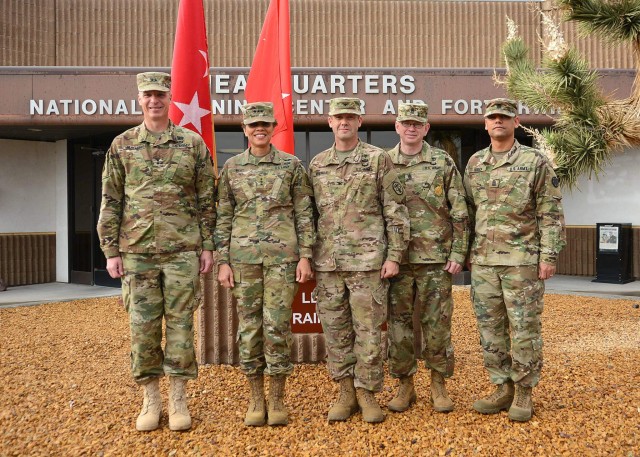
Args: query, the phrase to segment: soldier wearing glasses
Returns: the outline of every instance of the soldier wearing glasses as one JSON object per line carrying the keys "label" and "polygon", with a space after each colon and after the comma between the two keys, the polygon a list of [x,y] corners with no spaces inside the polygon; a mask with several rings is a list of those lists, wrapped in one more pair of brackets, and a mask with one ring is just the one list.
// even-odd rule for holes
{"label": "soldier wearing glasses", "polygon": [[395,127],[401,142],[388,152],[404,185],[410,222],[410,240],[408,250],[404,253],[398,276],[391,280],[389,303],[389,368],[391,376],[400,380],[397,395],[387,404],[390,410],[400,412],[407,410],[416,399],[413,377],[417,370],[413,328],[414,302],[419,308],[423,339],[422,343],[425,366],[431,370],[431,401],[435,411],[442,412],[453,411],[454,405],[445,388],[445,379],[453,375],[454,355],[451,339],[451,323],[453,308],[452,291],[452,276],[462,270],[468,247],[468,216],[462,179],[453,159],[446,151],[432,147],[424,139],[430,127],[427,121],[428,105],[421,103],[400,103]]}

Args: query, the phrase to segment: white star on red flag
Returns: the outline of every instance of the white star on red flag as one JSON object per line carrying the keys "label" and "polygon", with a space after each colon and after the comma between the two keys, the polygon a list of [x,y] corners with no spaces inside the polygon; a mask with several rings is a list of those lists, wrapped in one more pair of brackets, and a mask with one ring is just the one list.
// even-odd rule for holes
{"label": "white star on red flag", "polygon": [[191,123],[199,133],[202,134],[202,124],[201,119],[207,116],[211,111],[200,107],[198,93],[195,92],[189,104],[178,102],[174,100],[174,104],[183,112],[183,116],[179,124],[181,127]]}
{"label": "white star on red flag", "polygon": [[208,46],[206,36],[206,26],[204,16],[203,0],[180,0],[178,14],[171,74],[172,78],[172,101],[169,112],[169,116],[174,123],[180,126],[191,129],[201,135],[209,150],[214,160],[214,166],[217,171],[217,161],[215,151],[215,140],[214,136],[209,75]]}

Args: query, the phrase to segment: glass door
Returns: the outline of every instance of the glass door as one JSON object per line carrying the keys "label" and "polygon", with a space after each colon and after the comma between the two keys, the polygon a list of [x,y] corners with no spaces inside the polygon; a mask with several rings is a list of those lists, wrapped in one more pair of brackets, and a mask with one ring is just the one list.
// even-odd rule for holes
{"label": "glass door", "polygon": [[120,280],[111,278],[106,271],[106,260],[100,248],[96,229],[101,200],[101,174],[105,159],[106,150],[113,136],[108,135],[103,138],[94,138],[69,142],[70,165],[70,178],[69,217],[70,221],[69,244],[70,283],[120,287]]}

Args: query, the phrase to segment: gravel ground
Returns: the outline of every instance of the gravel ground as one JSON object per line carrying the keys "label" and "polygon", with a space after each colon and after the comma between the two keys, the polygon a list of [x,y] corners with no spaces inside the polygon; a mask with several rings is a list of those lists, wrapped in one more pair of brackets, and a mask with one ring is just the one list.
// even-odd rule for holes
{"label": "gravel ground", "polygon": [[[291,414],[289,427],[245,428],[242,423],[249,391],[238,368],[227,366],[202,366],[198,380],[189,384],[193,430],[181,433],[167,430],[166,406],[161,430],[140,434],[133,429],[141,401],[139,391],[128,372],[128,319],[114,297],[0,310],[0,456],[47,455],[65,456],[88,455],[398,455],[561,455],[574,456],[591,455],[640,456],[640,309],[634,308],[636,301],[547,294],[544,313],[545,363],[541,384],[534,391],[535,415],[529,423],[512,423],[505,413],[489,416],[478,415],[471,408],[472,401],[492,390],[482,365],[474,319],[467,291],[456,288],[453,338],[457,356],[456,375],[447,383],[456,408],[451,414],[433,413],[428,400],[429,373],[422,367],[416,377],[419,400],[406,414],[388,413],[384,423],[376,425],[365,424],[358,413],[345,423],[327,424],[326,412],[337,393],[337,385],[329,381],[325,365],[299,365],[290,379],[286,398]],[[385,404],[392,397],[394,382],[388,378],[378,400]]]}

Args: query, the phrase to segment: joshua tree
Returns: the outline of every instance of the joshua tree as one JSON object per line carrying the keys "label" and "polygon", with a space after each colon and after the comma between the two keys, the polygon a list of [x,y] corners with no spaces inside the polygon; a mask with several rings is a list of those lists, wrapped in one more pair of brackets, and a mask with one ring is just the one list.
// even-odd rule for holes
{"label": "joshua tree", "polygon": [[[545,152],[554,165],[564,187],[573,188],[579,175],[593,173],[597,176],[607,162],[612,151],[631,146],[640,146],[640,72],[637,72],[629,98],[618,100],[607,100],[597,86],[598,73],[589,68],[589,62],[575,50],[566,44],[558,27],[547,15],[541,12],[543,19],[543,27],[548,40],[544,43],[542,69],[538,70],[527,56],[528,50],[521,38],[517,36],[517,26],[507,18],[509,33],[503,48],[507,70],[504,80],[499,82],[506,85],[508,93],[514,98],[520,99],[532,109],[549,110],[559,107],[561,111],[554,128],[538,131],[526,129],[537,139],[539,148]],[[599,34],[606,42],[623,42],[632,45],[637,69],[640,65],[640,0],[557,0],[558,7],[565,12],[565,20],[576,21],[583,32]]]}

